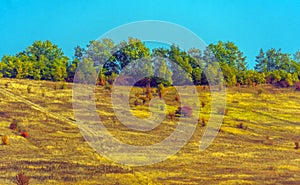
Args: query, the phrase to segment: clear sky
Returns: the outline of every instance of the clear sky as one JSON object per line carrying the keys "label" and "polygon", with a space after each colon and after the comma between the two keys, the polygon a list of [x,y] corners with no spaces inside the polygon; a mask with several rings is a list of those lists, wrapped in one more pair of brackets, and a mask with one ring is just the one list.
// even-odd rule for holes
{"label": "clear sky", "polygon": [[111,29],[120,25],[135,21],[150,20],[160,20],[172,22],[183,26],[189,29],[195,33],[207,43],[215,43],[219,40],[226,41],[233,41],[247,57],[247,62],[251,68],[254,64],[255,57],[258,53],[260,48],[266,49],[273,48],[282,48],[283,52],[293,53],[300,49],[300,0],[194,0],[177,1],[173,0],[168,1],[158,0],[119,1],[105,0],[0,0],[0,36],[1,40],[0,49],[0,56],[7,54],[14,54],[23,50],[37,40],[49,40],[59,45],[70,58],[73,54],[73,48],[77,45],[85,46],[91,40],[97,39],[100,36]]}

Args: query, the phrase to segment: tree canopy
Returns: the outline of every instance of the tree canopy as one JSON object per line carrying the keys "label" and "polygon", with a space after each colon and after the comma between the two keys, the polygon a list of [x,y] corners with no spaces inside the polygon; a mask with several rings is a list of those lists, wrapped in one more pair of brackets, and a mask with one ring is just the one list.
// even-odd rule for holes
{"label": "tree canopy", "polygon": [[[174,44],[167,48],[154,48],[151,50],[140,40],[136,38],[130,38],[126,41],[115,43],[110,39],[106,39],[90,41],[86,47],[76,46],[74,49],[74,54],[70,60],[58,46],[49,41],[37,41],[20,52],[15,55],[4,55],[0,62],[0,77],[25,79],[26,78],[38,80],[65,81],[73,81],[77,69],[77,77],[85,79],[85,83],[97,82],[98,84],[103,85],[107,82],[112,83],[116,77],[126,71],[126,75],[121,80],[129,82],[135,76],[142,76],[148,80],[139,79],[142,81],[137,85],[147,85],[142,82],[150,82],[155,85],[161,84],[168,85],[184,85],[189,81],[196,85],[208,85],[208,79],[205,75],[208,70],[211,76],[210,82],[217,84],[219,76],[223,75],[227,86],[242,85],[248,85],[270,83],[274,85],[287,86],[292,86],[299,81],[300,75],[300,50],[294,54],[284,53],[279,49],[270,48],[266,51],[260,49],[256,57],[254,69],[248,69],[246,61],[246,57],[234,42],[224,42],[220,41],[215,44],[209,44],[203,52],[194,47],[185,52],[178,46]],[[216,63],[219,64],[221,70],[217,70]]]}

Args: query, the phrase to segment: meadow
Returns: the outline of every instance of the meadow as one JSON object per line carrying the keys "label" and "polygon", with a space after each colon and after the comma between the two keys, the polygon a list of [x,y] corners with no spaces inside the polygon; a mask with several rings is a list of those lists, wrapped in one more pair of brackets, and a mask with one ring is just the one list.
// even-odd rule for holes
{"label": "meadow", "polygon": [[[258,85],[254,87],[232,87],[226,89],[226,112],[222,126],[217,136],[211,145],[205,151],[199,151],[199,142],[204,132],[206,127],[201,120],[208,120],[211,115],[211,94],[208,88],[197,86],[199,101],[195,106],[202,107],[200,115],[191,115],[200,120],[191,139],[177,154],[162,162],[151,165],[134,167],[117,164],[101,156],[92,148],[88,144],[82,136],[75,122],[72,104],[72,83],[23,80],[1,78],[0,83],[0,135],[8,135],[8,145],[0,144],[0,184],[16,184],[16,175],[22,172],[31,179],[29,184],[152,184],[300,184],[300,149],[295,149],[295,142],[300,142],[300,93],[291,88],[276,88],[269,85]],[[172,133],[176,127],[178,118],[171,119],[168,115],[161,124],[153,130],[145,132],[138,132],[126,127],[115,118],[111,102],[110,91],[101,86],[97,86],[95,90],[95,98],[97,110],[106,129],[119,140],[129,144],[140,145],[150,145],[158,142]],[[131,114],[141,118],[146,118],[149,114],[148,104],[141,104],[135,105],[134,98],[130,98]],[[164,98],[167,104],[165,112],[171,112],[176,110],[180,103],[173,100],[177,92],[170,86]],[[137,93],[143,94],[144,89],[135,87],[130,90],[130,96],[134,97]],[[9,128],[12,122],[17,122],[19,130],[13,130]],[[26,138],[20,135],[20,130],[28,132],[30,137]],[[216,112],[212,112],[212,116],[222,116]],[[159,106],[156,111],[162,111]]]}

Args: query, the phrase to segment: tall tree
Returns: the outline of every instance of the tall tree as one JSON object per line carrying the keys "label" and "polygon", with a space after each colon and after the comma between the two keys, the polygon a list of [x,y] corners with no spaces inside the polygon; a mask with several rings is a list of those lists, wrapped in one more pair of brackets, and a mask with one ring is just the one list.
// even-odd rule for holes
{"label": "tall tree", "polygon": [[256,70],[259,72],[263,72],[266,73],[267,71],[267,61],[265,57],[265,54],[262,48],[261,48],[258,55],[256,57],[256,61],[255,59],[256,64],[254,68]]}

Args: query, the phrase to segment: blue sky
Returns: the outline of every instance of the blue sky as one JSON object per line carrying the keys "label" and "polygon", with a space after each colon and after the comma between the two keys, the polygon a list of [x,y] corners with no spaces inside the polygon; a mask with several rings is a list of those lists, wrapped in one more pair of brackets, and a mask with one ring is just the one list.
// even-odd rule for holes
{"label": "blue sky", "polygon": [[293,53],[300,49],[300,0],[212,0],[198,1],[194,0],[180,1],[173,0],[169,1],[154,0],[152,1],[138,1],[66,0],[0,0],[0,36],[1,40],[0,49],[0,56],[7,54],[14,54],[23,50],[37,40],[50,40],[54,43],[59,45],[68,56],[72,56],[73,52],[73,48],[77,45],[85,46],[91,40],[96,39],[106,32],[120,25],[135,21],[150,20],[160,20],[172,22],[183,26],[189,29],[195,33],[207,43],[215,43],[220,40],[225,41],[233,41],[247,57],[247,62],[251,68],[254,64],[255,57],[258,53],[260,48],[266,49],[273,48],[282,48],[283,52]]}

